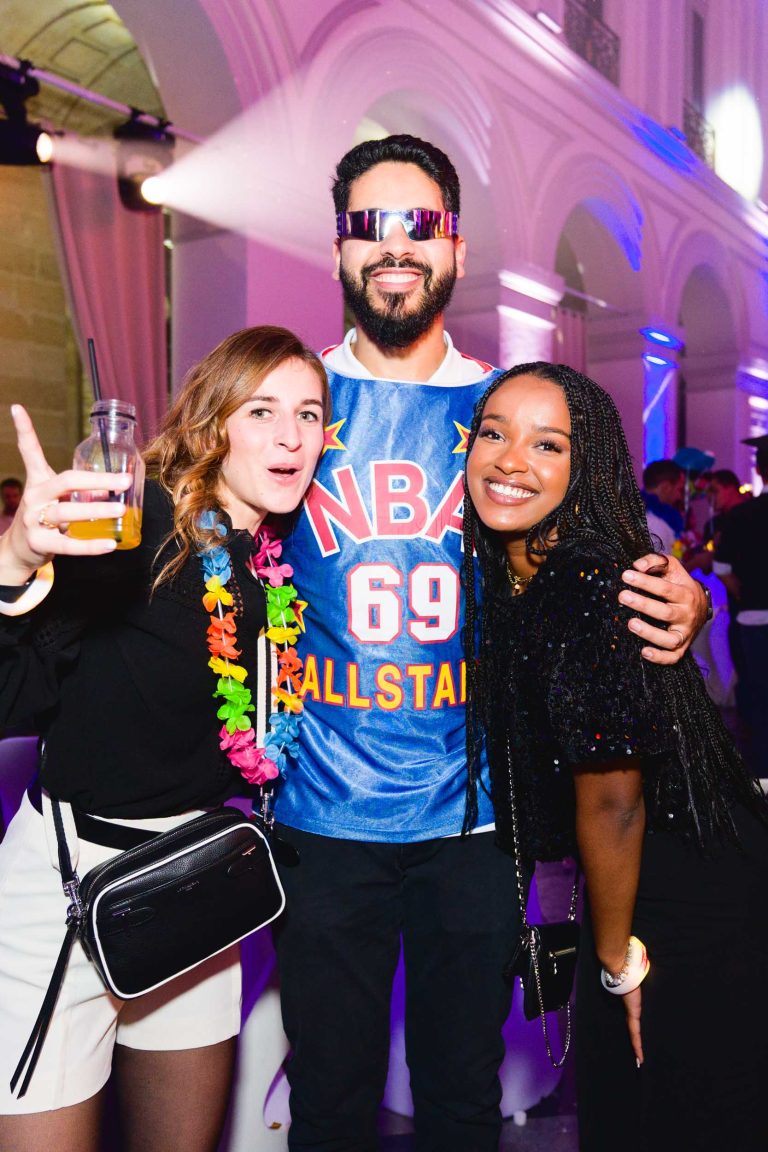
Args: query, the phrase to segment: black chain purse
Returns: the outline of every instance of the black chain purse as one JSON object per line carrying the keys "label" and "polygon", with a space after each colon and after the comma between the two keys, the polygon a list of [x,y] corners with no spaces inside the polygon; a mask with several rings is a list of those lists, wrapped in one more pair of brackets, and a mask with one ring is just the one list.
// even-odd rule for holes
{"label": "black chain purse", "polygon": [[[570,997],[575,974],[580,927],[575,918],[579,887],[579,871],[577,867],[567,919],[561,922],[531,925],[527,919],[525,889],[522,874],[513,767],[509,737],[507,737],[506,748],[516,876],[522,928],[520,937],[504,974],[510,984],[519,977],[523,991],[523,1009],[526,1019],[531,1020],[540,1017],[547,1053],[553,1067],[560,1068],[564,1063],[569,1049],[571,1036],[571,1014]],[[566,1033],[561,1057],[555,1061],[550,1043],[546,1014],[566,1007],[567,1012]]]}

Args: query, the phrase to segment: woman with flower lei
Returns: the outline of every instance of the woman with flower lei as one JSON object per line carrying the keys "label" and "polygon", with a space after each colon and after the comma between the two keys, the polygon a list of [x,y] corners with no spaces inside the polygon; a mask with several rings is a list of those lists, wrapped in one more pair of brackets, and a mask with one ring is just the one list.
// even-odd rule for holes
{"label": "woman with flower lei", "polygon": [[[145,457],[148,470],[141,544],[134,551],[117,551],[111,539],[76,540],[65,533],[71,520],[120,515],[116,502],[77,503],[73,491],[98,488],[98,474],[69,471],[56,475],[47,463],[28,415],[18,406],[12,411],[28,483],[12,528],[0,540],[0,726],[31,724],[47,738],[39,790],[25,799],[0,848],[0,1146],[31,1152],[98,1152],[100,1105],[114,1050],[127,1150],[215,1152],[223,1124],[240,1016],[240,958],[235,947],[138,1000],[120,1002],[108,994],[79,945],[75,945],[39,1063],[23,1099],[10,1094],[9,1081],[55,964],[65,905],[45,837],[49,794],[98,820],[99,844],[79,837],[79,875],[117,853],[108,843],[114,822],[163,831],[238,794],[251,794],[286,770],[298,736],[302,666],[296,647],[306,606],[291,582],[292,569],[281,561],[281,539],[268,517],[282,518],[299,506],[321,452],[329,402],[326,375],[317,357],[284,328],[246,328],[227,339],[191,371]],[[114,476],[113,492],[127,488],[128,477]]]}
{"label": "woman with flower lei", "polygon": [[[223,610],[232,606],[234,597],[226,588],[232,574],[227,548],[220,545],[200,554],[206,579],[203,606],[211,613],[208,631],[209,665],[218,678],[214,696],[224,699],[216,715],[224,721],[220,733],[220,747],[249,783],[262,786],[285,771],[287,756],[296,756],[298,731],[303,704],[299,694],[303,664],[292,645],[304,629],[303,610],[307,605],[299,600],[296,588],[286,581],[294,574],[291,565],[277,563],[282,553],[282,542],[272,529],[263,526],[257,537],[258,548],[248,565],[255,576],[264,581],[268,627],[265,635],[277,650],[276,660],[278,671],[276,685],[272,692],[276,709],[269,715],[269,731],[263,745],[259,745],[249,714],[255,710],[250,689],[244,686],[249,672],[237,662],[240,653],[236,647],[236,620],[233,612]],[[209,513],[206,521],[212,525],[213,519]]]}

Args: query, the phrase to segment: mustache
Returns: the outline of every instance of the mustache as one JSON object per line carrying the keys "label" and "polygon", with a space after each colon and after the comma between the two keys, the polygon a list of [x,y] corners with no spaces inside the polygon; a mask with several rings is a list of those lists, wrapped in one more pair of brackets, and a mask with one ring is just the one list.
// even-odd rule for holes
{"label": "mustache", "polygon": [[396,269],[401,270],[411,269],[420,273],[424,276],[426,286],[432,275],[432,270],[430,266],[419,262],[411,258],[400,260],[390,257],[384,257],[380,260],[362,269],[360,274],[362,282],[367,285],[369,279],[379,271]]}

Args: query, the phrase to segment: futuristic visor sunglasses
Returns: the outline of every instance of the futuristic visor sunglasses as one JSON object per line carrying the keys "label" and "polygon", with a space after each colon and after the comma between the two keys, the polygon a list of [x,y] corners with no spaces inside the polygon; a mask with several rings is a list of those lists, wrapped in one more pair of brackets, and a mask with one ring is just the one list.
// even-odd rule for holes
{"label": "futuristic visor sunglasses", "polygon": [[339,238],[352,238],[375,242],[385,239],[393,227],[400,223],[410,239],[417,241],[451,238],[458,235],[459,214],[418,208],[409,210],[395,210],[369,209],[337,214],[337,234]]}

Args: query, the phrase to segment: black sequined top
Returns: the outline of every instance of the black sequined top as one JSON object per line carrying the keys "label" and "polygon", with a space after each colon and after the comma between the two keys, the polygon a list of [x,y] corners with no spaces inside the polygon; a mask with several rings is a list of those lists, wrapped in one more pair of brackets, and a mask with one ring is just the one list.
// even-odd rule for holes
{"label": "black sequined top", "polygon": [[[555,860],[575,853],[575,803],[572,768],[586,763],[594,770],[620,757],[642,762],[648,828],[676,828],[685,836],[692,834],[696,810],[730,805],[734,792],[749,792],[751,786],[734,751],[734,779],[718,780],[719,795],[711,795],[711,781],[697,780],[696,770],[683,771],[677,751],[678,716],[670,716],[670,695],[660,680],[669,671],[642,660],[640,639],[626,628],[631,612],[618,603],[622,572],[629,563],[604,543],[579,540],[555,547],[523,595],[485,595],[481,654],[484,707],[498,839],[503,848],[512,851],[509,767],[505,743],[510,740],[522,854],[526,860]],[[700,699],[693,702],[710,716],[713,708],[699,676]]]}

